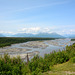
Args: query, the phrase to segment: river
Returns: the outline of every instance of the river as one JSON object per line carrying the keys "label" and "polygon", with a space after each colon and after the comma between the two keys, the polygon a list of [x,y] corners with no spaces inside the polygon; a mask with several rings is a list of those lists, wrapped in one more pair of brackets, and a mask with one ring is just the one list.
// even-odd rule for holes
{"label": "river", "polygon": [[54,39],[56,40],[51,40],[37,41],[31,41],[23,43],[15,44],[12,45],[7,47],[1,48],[0,49],[0,55],[4,55],[2,54],[7,53],[11,56],[9,57],[17,57],[15,56],[20,55],[22,59],[26,59],[27,52],[28,54],[30,59],[34,57],[34,55],[38,54],[39,55],[43,57],[44,57],[44,54],[47,54],[55,50],[55,51],[64,50],[67,44],[68,45],[72,45],[75,41],[72,42],[71,39]]}

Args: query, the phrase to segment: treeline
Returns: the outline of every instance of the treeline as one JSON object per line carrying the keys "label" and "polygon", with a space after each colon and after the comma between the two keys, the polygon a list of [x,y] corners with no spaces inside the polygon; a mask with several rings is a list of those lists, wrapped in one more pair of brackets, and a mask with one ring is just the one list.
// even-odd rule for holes
{"label": "treeline", "polygon": [[75,39],[71,39],[71,41],[75,41]]}
{"label": "treeline", "polygon": [[0,37],[0,47],[10,46],[12,44],[21,43],[29,41],[33,41],[42,40],[54,40],[56,38],[20,38],[8,37]]}
{"label": "treeline", "polygon": [[70,46],[66,46],[66,50],[55,52],[57,51],[53,51],[53,52],[49,54],[45,54],[44,58],[43,58],[37,55],[35,56],[34,57],[31,61],[30,60],[28,64],[25,62],[21,62],[23,61],[19,58],[21,57],[14,58],[10,58],[10,56],[9,55],[5,55],[3,59],[1,56],[0,61],[0,75],[42,75],[43,72],[50,71],[52,69],[53,65],[60,64],[66,62],[70,60],[74,63],[75,63],[75,44],[74,44]]}

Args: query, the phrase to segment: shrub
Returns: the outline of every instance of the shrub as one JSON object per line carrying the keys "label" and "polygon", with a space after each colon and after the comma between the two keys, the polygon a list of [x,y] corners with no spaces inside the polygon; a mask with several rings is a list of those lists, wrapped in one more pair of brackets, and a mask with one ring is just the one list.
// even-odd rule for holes
{"label": "shrub", "polygon": [[75,57],[73,57],[72,59],[71,57],[71,62],[75,63]]}

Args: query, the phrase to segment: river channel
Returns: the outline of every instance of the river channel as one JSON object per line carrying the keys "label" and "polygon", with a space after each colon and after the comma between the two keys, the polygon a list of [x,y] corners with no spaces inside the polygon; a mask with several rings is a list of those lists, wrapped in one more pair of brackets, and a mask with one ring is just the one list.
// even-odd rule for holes
{"label": "river channel", "polygon": [[5,54],[3,53],[8,53],[12,59],[12,57],[17,57],[18,55],[23,59],[25,60],[28,52],[29,58],[30,60],[32,58],[37,54],[43,57],[44,57],[44,55],[49,53],[55,50],[55,51],[64,50],[65,49],[67,45],[73,45],[71,44],[75,43],[75,41],[71,41],[71,39],[54,39],[56,40],[51,40],[37,41],[31,41],[23,43],[15,44],[10,45],[12,46],[3,47],[5,48],[0,48],[0,55],[2,56]]}

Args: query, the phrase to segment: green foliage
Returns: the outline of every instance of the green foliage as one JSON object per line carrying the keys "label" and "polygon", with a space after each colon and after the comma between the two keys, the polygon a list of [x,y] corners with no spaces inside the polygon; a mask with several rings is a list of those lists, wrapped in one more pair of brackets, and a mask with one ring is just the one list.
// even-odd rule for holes
{"label": "green foliage", "polygon": [[75,57],[73,57],[72,59],[71,57],[71,62],[74,63],[75,63]]}
{"label": "green foliage", "polygon": [[31,73],[30,68],[29,70],[29,65],[27,65],[23,63],[22,62],[22,67],[21,72],[22,70],[22,75],[30,75]]}
{"label": "green foliage", "polygon": [[34,57],[27,65],[24,61],[23,63],[19,56],[17,58],[13,57],[15,58],[9,58],[11,57],[7,54],[5,54],[3,58],[1,56],[0,59],[0,75],[42,75],[42,73],[47,71],[52,70],[53,65],[59,64],[69,61],[67,60],[71,60],[71,62],[75,63],[75,44],[74,44],[70,46],[68,46],[67,45],[66,50],[55,52],[57,51],[53,51],[53,52],[49,54],[45,54],[44,58],[41,57],[37,55],[35,56]]}
{"label": "green foliage", "polygon": [[[4,55],[4,58],[0,58],[0,75],[20,75],[21,73],[20,67],[21,67],[21,61],[19,57],[15,58],[15,60],[14,60],[14,58],[12,59],[9,56],[8,54],[6,54]],[[16,61],[16,62],[15,61]],[[15,62],[15,63],[14,62]]]}
{"label": "green foliage", "polygon": [[71,41],[75,41],[75,39],[71,39]]}
{"label": "green foliage", "polygon": [[29,65],[29,69],[31,70],[32,74],[32,75],[36,75],[40,73],[38,72],[45,72],[49,70],[51,70],[53,65],[60,64],[66,62],[72,58],[73,58],[72,61],[75,62],[75,58],[72,57],[75,57],[75,44],[74,44],[70,46],[68,46],[67,45],[66,50],[55,52],[57,51],[53,51],[53,52],[49,54],[45,54],[44,58],[38,56],[38,55],[33,58],[30,62]]}

